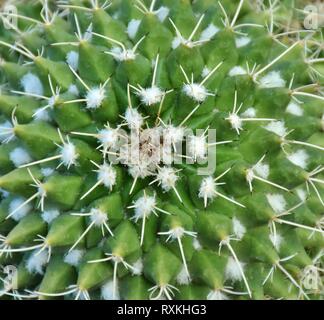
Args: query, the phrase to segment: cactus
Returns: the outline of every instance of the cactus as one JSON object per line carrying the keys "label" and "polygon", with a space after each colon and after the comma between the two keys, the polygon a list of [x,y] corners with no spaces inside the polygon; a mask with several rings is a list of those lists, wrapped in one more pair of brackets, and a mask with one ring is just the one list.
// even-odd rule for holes
{"label": "cactus", "polygon": [[[323,271],[324,225],[323,151],[324,139],[323,42],[319,31],[293,29],[295,19],[291,1],[268,1],[197,0],[112,0],[28,1],[17,0],[9,2],[16,10],[2,12],[0,43],[0,142],[0,263],[4,268],[1,272],[0,297],[4,299],[261,299],[321,299],[323,292],[321,277]],[[15,281],[7,281],[6,266],[14,267]]]}

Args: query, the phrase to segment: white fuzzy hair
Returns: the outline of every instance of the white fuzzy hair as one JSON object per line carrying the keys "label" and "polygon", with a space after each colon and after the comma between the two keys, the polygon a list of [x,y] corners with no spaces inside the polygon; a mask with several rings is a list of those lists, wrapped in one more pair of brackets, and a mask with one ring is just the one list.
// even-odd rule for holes
{"label": "white fuzzy hair", "polygon": [[26,199],[25,199],[21,197],[17,197],[12,200],[9,205],[9,212],[11,212],[15,211],[14,213],[11,217],[13,220],[18,221],[24,217],[32,210],[32,206],[31,204],[27,204],[22,207],[18,210],[16,212],[15,210],[24,203]]}
{"label": "white fuzzy hair", "polygon": [[278,214],[284,212],[286,209],[287,203],[284,197],[280,194],[267,194],[266,196],[267,200],[274,212]]}
{"label": "white fuzzy hair", "polygon": [[87,108],[90,109],[96,109],[100,107],[102,103],[105,98],[105,92],[104,88],[99,87],[95,87],[93,88],[87,92],[86,99]]}
{"label": "white fuzzy hair", "polygon": [[125,112],[125,113],[124,117],[127,124],[130,129],[139,130],[142,126],[144,121],[143,116],[139,113],[137,109],[131,108],[127,108]]}
{"label": "white fuzzy hair", "polygon": [[301,149],[300,149],[295,152],[287,156],[287,159],[291,162],[297,166],[301,167],[302,169],[306,169],[308,164],[309,155],[307,154],[305,150]]}
{"label": "white fuzzy hair", "polygon": [[154,86],[140,90],[140,92],[138,92],[138,97],[139,95],[140,99],[145,105],[150,106],[161,102],[164,93],[161,89],[156,86]]}
{"label": "white fuzzy hair", "polygon": [[111,166],[113,165],[102,164],[104,165],[101,165],[98,171],[98,180],[101,180],[105,187],[106,187],[111,190],[114,185],[116,184],[117,174],[116,170]]}
{"label": "white fuzzy hair", "polygon": [[59,210],[55,209],[48,209],[50,210],[45,210],[42,214],[41,216],[44,221],[48,224],[52,223],[53,220],[57,218],[60,214]]}
{"label": "white fuzzy hair", "polygon": [[32,73],[29,72],[23,76],[20,81],[20,83],[23,89],[26,93],[34,94],[42,96],[44,92],[43,86],[40,80],[37,76]]}
{"label": "white fuzzy hair", "polygon": [[235,217],[233,217],[232,221],[233,227],[233,231],[235,235],[238,239],[242,239],[246,232],[246,229],[244,225]]}
{"label": "white fuzzy hair", "polygon": [[127,32],[128,36],[130,39],[134,39],[136,35],[141,22],[141,20],[135,19],[131,19],[127,26]]}
{"label": "white fuzzy hair", "polygon": [[217,27],[212,23],[210,23],[202,32],[199,40],[209,40],[215,36],[219,31],[220,29]]}
{"label": "white fuzzy hair", "polygon": [[231,77],[241,75],[246,75],[247,73],[247,71],[245,69],[240,66],[235,66],[229,71],[228,75]]}
{"label": "white fuzzy hair", "polygon": [[262,163],[258,163],[253,167],[253,171],[259,175],[261,177],[265,179],[267,179],[269,175],[270,171],[270,168],[268,164]]}
{"label": "white fuzzy hair", "polygon": [[270,234],[269,236],[270,240],[277,251],[280,251],[280,247],[282,243],[283,239],[283,237],[278,233],[274,234]]}
{"label": "white fuzzy hair", "polygon": [[55,171],[54,169],[49,167],[46,167],[41,169],[42,174],[46,177],[48,177],[54,173]]}
{"label": "white fuzzy hair", "polygon": [[169,8],[165,6],[161,6],[155,13],[156,13],[156,15],[161,22],[163,22],[169,14],[170,10]]}
{"label": "white fuzzy hair", "polygon": [[256,116],[256,109],[252,107],[251,107],[247,109],[240,115],[243,118],[255,118]]}
{"label": "white fuzzy hair", "polygon": [[298,197],[301,201],[305,201],[307,198],[307,193],[304,189],[300,188],[296,189],[296,192]]}
{"label": "white fuzzy hair", "polygon": [[194,157],[196,159],[205,159],[207,151],[206,137],[202,135],[198,135],[200,136],[190,136],[189,138],[189,142],[188,147],[190,155]]}
{"label": "white fuzzy hair", "polygon": [[208,95],[208,90],[202,85],[195,83],[191,83],[189,84],[184,84],[182,90],[187,96],[191,98],[197,102],[201,102],[205,101],[209,94]]}
{"label": "white fuzzy hair", "polygon": [[24,164],[28,163],[32,161],[32,159],[28,152],[23,148],[19,147],[17,147],[10,152],[9,157],[10,159],[16,167],[18,167]]}
{"label": "white fuzzy hair", "polygon": [[75,165],[76,163],[76,161],[79,156],[79,154],[78,154],[75,146],[73,143],[69,142],[64,144],[61,150],[61,160],[64,165],[69,168],[71,165]]}
{"label": "white fuzzy hair", "polygon": [[74,70],[76,71],[78,70],[79,60],[79,53],[75,51],[69,51],[66,56],[66,61],[69,66]]}
{"label": "white fuzzy hair", "polygon": [[286,82],[283,78],[282,80],[281,73],[278,71],[272,71],[270,72],[259,80],[260,84],[260,88],[274,88],[285,87],[286,83]]}
{"label": "white fuzzy hair", "polygon": [[186,285],[190,284],[191,280],[190,277],[187,272],[186,268],[183,265],[182,267],[176,278],[177,283],[180,285]]}
{"label": "white fuzzy hair", "polygon": [[43,270],[45,265],[47,264],[48,258],[48,251],[46,250],[42,250],[44,251],[40,252],[37,250],[30,255],[26,262],[26,267],[29,273],[34,273],[41,274],[41,276],[44,272]]}
{"label": "white fuzzy hair", "polygon": [[140,257],[132,266],[132,274],[135,275],[141,275],[143,271],[144,265],[143,266],[143,261]]}
{"label": "white fuzzy hair", "polygon": [[37,110],[36,108],[34,115],[34,119],[40,121],[49,122],[51,119],[51,117],[48,111],[42,108],[38,108]]}
{"label": "white fuzzy hair", "polygon": [[197,238],[193,238],[193,246],[196,251],[200,251],[202,248],[202,247],[198,239]]}
{"label": "white fuzzy hair", "polygon": [[291,101],[288,105],[286,109],[286,112],[296,116],[302,116],[304,114],[304,110],[301,108],[299,104],[294,101]]}
{"label": "white fuzzy hair", "polygon": [[239,48],[243,47],[247,45],[251,42],[251,38],[246,36],[241,36],[243,37],[239,37],[235,39],[235,43],[237,48]]}
{"label": "white fuzzy hair", "polygon": [[72,84],[71,84],[68,89],[68,93],[72,94],[76,96],[80,95],[79,94],[79,90],[76,85]]}
{"label": "white fuzzy hair", "polygon": [[229,297],[221,291],[219,290],[213,290],[212,292],[211,290],[207,296],[207,300],[229,300]]}
{"label": "white fuzzy hair", "polygon": [[[226,266],[225,271],[225,275],[226,279],[228,279],[234,282],[235,281],[241,281],[243,278],[242,273],[237,263],[233,257],[229,257]],[[239,262],[242,269],[243,270],[244,270],[245,264],[241,262]]]}
{"label": "white fuzzy hair", "polygon": [[264,127],[266,130],[272,132],[281,137],[285,136],[287,133],[287,129],[286,129],[284,121],[271,121],[265,126]]}
{"label": "white fuzzy hair", "polygon": [[85,253],[85,251],[83,250],[75,249],[73,250],[68,252],[64,257],[64,262],[72,266],[73,266],[77,267],[80,263]]}
{"label": "white fuzzy hair", "polygon": [[[114,291],[114,282],[111,280],[104,284],[101,288],[101,295],[104,300],[113,300],[114,295],[113,293]],[[115,298],[114,300],[120,300],[120,297],[118,287],[118,283],[117,281],[116,286]]]}

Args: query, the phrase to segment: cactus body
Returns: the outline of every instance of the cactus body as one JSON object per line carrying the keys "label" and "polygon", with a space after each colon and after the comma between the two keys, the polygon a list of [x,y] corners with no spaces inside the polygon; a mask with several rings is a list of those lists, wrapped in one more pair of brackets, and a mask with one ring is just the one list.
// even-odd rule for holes
{"label": "cactus body", "polygon": [[282,24],[285,16],[292,11],[290,0],[276,5],[244,1],[178,0],[138,1],[134,0],[92,1],[81,0],[59,1],[31,1],[30,6],[19,0],[10,2],[18,13],[3,11],[0,41],[0,142],[0,265],[15,267],[16,284],[6,281],[6,270],[1,270],[0,298],[48,299],[322,299],[322,283],[324,239],[324,209],[323,166],[324,136],[323,55],[321,38],[315,31],[293,30]]}

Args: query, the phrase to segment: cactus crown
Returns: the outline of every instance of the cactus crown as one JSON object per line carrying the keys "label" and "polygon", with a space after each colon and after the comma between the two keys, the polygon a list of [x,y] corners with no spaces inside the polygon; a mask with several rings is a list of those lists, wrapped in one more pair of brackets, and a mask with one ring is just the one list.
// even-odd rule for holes
{"label": "cactus crown", "polygon": [[320,32],[293,27],[294,17],[287,24],[287,16],[292,14],[292,1],[234,1],[190,0],[33,1],[28,5],[19,0],[10,2],[11,10],[3,10],[0,43],[1,64],[0,125],[0,263],[4,266],[15,266],[17,281],[8,283],[2,269],[0,297],[21,299],[49,298],[80,299],[319,299],[323,288],[319,277],[323,271],[324,219],[323,158],[324,142],[323,45]]}

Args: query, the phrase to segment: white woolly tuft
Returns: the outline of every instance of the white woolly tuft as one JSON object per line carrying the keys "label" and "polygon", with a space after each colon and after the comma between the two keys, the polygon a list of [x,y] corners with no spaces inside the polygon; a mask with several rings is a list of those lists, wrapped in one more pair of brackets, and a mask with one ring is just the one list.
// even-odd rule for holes
{"label": "white woolly tuft", "polygon": [[170,10],[168,7],[162,6],[155,12],[158,18],[161,22],[163,22],[169,14]]}
{"label": "white woolly tuft", "polygon": [[233,227],[233,231],[237,239],[242,239],[246,232],[246,229],[244,225],[235,217],[233,217],[232,221]]}
{"label": "white woolly tuft", "polygon": [[256,110],[253,108],[251,107],[249,108],[243,112],[240,116],[243,118],[255,118],[256,116]]}
{"label": "white woolly tuft", "polygon": [[2,198],[6,198],[11,194],[9,192],[0,188],[0,193],[2,197]]}
{"label": "white woolly tuft", "polygon": [[44,273],[43,270],[44,266],[47,264],[48,258],[48,251],[46,250],[41,251],[43,252],[37,253],[40,251],[36,250],[31,255],[27,260],[26,263],[26,267],[29,273],[37,273],[42,275]]}
{"label": "white woolly tuft", "polygon": [[198,197],[203,198],[212,199],[216,197],[216,192],[215,194],[216,189],[216,185],[213,177],[211,176],[210,176],[203,179],[200,185],[198,196]]}
{"label": "white woolly tuft", "polygon": [[69,142],[64,144],[61,150],[61,158],[62,162],[65,166],[69,168],[71,165],[75,165],[78,157],[79,156],[76,150],[76,148],[73,144]]}
{"label": "white woolly tuft", "polygon": [[154,86],[140,90],[140,92],[138,92],[138,95],[143,103],[148,106],[150,106],[161,102],[164,92],[159,88],[155,86]]}
{"label": "white woolly tuft", "polygon": [[258,163],[253,167],[253,171],[258,174],[261,178],[267,179],[269,175],[270,171],[269,165],[268,164]]}
{"label": "white woolly tuft", "polygon": [[113,295],[114,289],[114,283],[113,281],[109,281],[101,287],[101,295],[104,300],[120,300],[120,297],[118,287],[118,283],[117,281],[116,286],[115,299],[114,297],[114,293]]}
{"label": "white woolly tuft", "polygon": [[9,205],[9,212],[11,212],[15,211],[15,212],[12,216],[10,217],[16,221],[18,221],[24,217],[32,210],[32,206],[31,204],[27,204],[22,207],[18,210],[16,211],[15,210],[27,200],[25,199],[20,197],[12,200]]}
{"label": "white woolly tuft", "polygon": [[103,129],[98,132],[99,137],[99,140],[105,148],[115,147],[117,145],[118,141],[118,133],[116,129]]}
{"label": "white woolly tuft", "polygon": [[144,266],[143,263],[142,259],[140,257],[132,266],[132,274],[135,275],[141,275],[143,271]]}
{"label": "white woolly tuft", "polygon": [[88,90],[86,97],[87,108],[90,109],[96,109],[100,107],[102,103],[105,98],[105,92],[104,88],[98,87],[94,87],[96,88],[92,88],[89,92]]}
{"label": "white woolly tuft", "polygon": [[[241,270],[240,269],[237,263],[233,257],[229,257],[228,260],[225,270],[225,275],[226,279],[228,279],[234,282],[236,281],[240,281],[243,279]],[[239,262],[240,266],[241,266],[242,270],[244,270],[245,264],[241,262]]]}
{"label": "white woolly tuft", "polygon": [[[11,140],[10,136],[14,135],[14,132],[12,131],[8,132],[8,134],[5,134],[5,132],[2,133],[0,128],[0,142],[4,142],[2,143],[9,142]],[[6,122],[0,123],[0,127],[4,128],[6,129],[8,128],[13,129],[13,128],[12,124],[8,121],[4,121]]]}
{"label": "white woolly tuft", "polygon": [[293,101],[291,101],[288,105],[286,109],[286,112],[296,116],[302,116],[304,112],[302,108],[301,109],[300,105]]}
{"label": "white woolly tuft", "polygon": [[287,134],[287,130],[285,127],[285,123],[282,121],[273,121],[264,126],[264,127],[266,130],[272,132],[281,137],[285,136]]}
{"label": "white woolly tuft", "polygon": [[20,147],[16,147],[13,151],[10,152],[9,157],[16,167],[18,167],[24,164],[28,163],[32,161],[32,159],[26,150]]}
{"label": "white woolly tuft", "polygon": [[155,197],[149,196],[143,196],[136,200],[134,204],[135,212],[134,218],[136,222],[139,219],[143,218],[144,216],[147,217],[152,213],[156,205],[156,201]]}
{"label": "white woolly tuft", "polygon": [[301,201],[305,201],[307,198],[307,194],[305,190],[300,188],[296,189],[296,192],[298,197]]}
{"label": "white woolly tuft", "polygon": [[47,177],[53,174],[55,170],[52,168],[46,167],[48,168],[42,168],[41,171],[44,176]]}
{"label": "white woolly tuft", "polygon": [[85,251],[83,250],[75,249],[67,253],[64,257],[64,262],[68,264],[76,267],[80,264],[81,260],[85,253]]}
{"label": "white woolly tuft", "polygon": [[172,125],[168,125],[163,131],[163,138],[169,143],[177,144],[178,143],[183,141],[184,133],[185,131],[183,127],[177,127]]}
{"label": "white woolly tuft", "polygon": [[37,110],[36,108],[34,115],[34,119],[39,121],[49,122],[51,119],[51,117],[48,111],[42,108],[38,108]]}
{"label": "white woolly tuft", "polygon": [[89,43],[92,39],[93,35],[92,30],[93,32],[93,25],[91,22],[82,36],[83,40],[84,41],[88,41]]}
{"label": "white woolly tuft", "polygon": [[287,157],[288,160],[297,166],[301,167],[302,169],[306,169],[308,164],[309,155],[307,154],[305,150],[300,149],[300,150],[297,151],[293,153],[288,156]]}
{"label": "white woolly tuft", "polygon": [[106,213],[101,210],[97,208],[92,208],[90,212],[91,214],[90,218],[91,222],[94,222],[94,225],[97,226],[102,226],[108,219],[108,217]]}
{"label": "white woolly tuft", "polygon": [[247,73],[247,71],[243,68],[240,66],[234,66],[229,72],[229,76],[231,77],[241,75],[246,75]]}
{"label": "white woolly tuft", "polygon": [[281,78],[281,75],[279,71],[272,71],[260,79],[260,88],[272,88],[285,87],[286,83],[286,81],[285,80]]}
{"label": "white woolly tuft", "polygon": [[205,159],[207,152],[207,148],[206,137],[202,135],[198,136],[190,136],[189,138],[189,142],[188,147],[190,155],[193,156],[194,159]]}
{"label": "white woolly tuft", "polygon": [[185,234],[185,229],[182,227],[174,227],[176,228],[172,228],[169,232],[170,232],[169,235],[170,236],[172,237],[170,238],[174,240],[180,238]]}
{"label": "white woolly tuft", "polygon": [[193,241],[193,246],[196,251],[200,251],[202,248],[202,247],[198,239],[196,238],[194,238]]}
{"label": "white woolly tuft", "polygon": [[285,198],[280,194],[268,194],[266,195],[268,202],[274,211],[278,214],[284,212],[287,204]]}
{"label": "white woolly tuft", "polygon": [[207,300],[229,300],[228,296],[220,291],[221,290],[213,290],[215,291],[210,291],[208,295],[207,296]]}
{"label": "white woolly tuft", "polygon": [[110,52],[112,52],[111,53],[115,59],[115,60],[120,61],[134,60],[136,57],[136,53],[134,53],[134,51],[129,49],[124,51],[122,48],[118,47],[113,47]]}
{"label": "white woolly tuft", "polygon": [[247,45],[251,42],[251,38],[246,36],[241,36],[243,37],[239,37],[235,39],[235,43],[237,48],[239,48],[243,47]]}
{"label": "white woolly tuft", "polygon": [[212,38],[218,33],[220,29],[213,24],[211,24],[213,23],[209,24],[207,28],[202,31],[201,35],[199,40],[210,40]]}
{"label": "white woolly tuft", "polygon": [[174,37],[173,41],[172,42],[172,49],[176,49],[182,42],[183,44],[183,39],[179,37]]}
{"label": "white woolly tuft", "polygon": [[66,57],[66,61],[69,66],[71,66],[72,69],[76,71],[78,70],[79,60],[79,53],[75,51],[71,51],[67,53]]}
{"label": "white woolly tuft", "polygon": [[276,233],[277,234],[270,234],[269,236],[270,240],[277,251],[280,251],[280,247],[283,240],[283,238],[280,234]]}
{"label": "white woolly tuft", "polygon": [[26,93],[34,94],[42,96],[44,91],[43,88],[43,86],[39,78],[35,75],[31,73],[26,73],[22,78],[20,82],[23,89]]}
{"label": "white woolly tuft", "polygon": [[59,210],[55,209],[50,209],[52,210],[46,210],[43,212],[41,216],[44,221],[49,224],[53,222],[52,221],[56,219],[60,214]]}
{"label": "white woolly tuft", "polygon": [[239,115],[236,114],[236,113],[233,113],[229,114],[229,115],[228,119],[231,125],[231,127],[237,131],[242,129],[243,122]]}
{"label": "white woolly tuft", "polygon": [[167,192],[168,191],[175,187],[176,181],[177,181],[179,177],[178,177],[174,168],[168,167],[162,167],[158,172],[156,178],[161,185],[162,189]]}
{"label": "white woolly tuft", "polygon": [[138,130],[142,127],[144,120],[142,116],[137,110],[138,109],[130,108],[131,107],[127,108],[124,116],[125,118],[125,120],[130,130],[131,129]]}
{"label": "white woolly tuft", "polygon": [[137,177],[144,178],[151,175],[151,172],[148,163],[144,162],[143,163],[135,164],[136,165],[128,164],[128,171],[130,175],[134,178]]}
{"label": "white woolly tuft", "polygon": [[207,89],[202,85],[195,83],[192,83],[188,84],[184,84],[182,91],[189,97],[198,102],[204,102],[208,95],[209,95]]}
{"label": "white woolly tuft", "polygon": [[128,36],[130,39],[134,39],[135,37],[141,22],[142,21],[137,19],[133,19],[128,23],[127,28],[127,32]]}
{"label": "white woolly tuft", "polygon": [[202,78],[205,78],[211,71],[206,65],[203,69],[201,74]]}
{"label": "white woolly tuft", "polygon": [[105,165],[101,165],[98,171],[98,180],[101,180],[106,187],[111,190],[112,188],[116,183],[117,172],[116,171],[111,165],[103,164]]}
{"label": "white woolly tuft", "polygon": [[189,276],[185,267],[183,265],[182,268],[176,278],[177,283],[180,285],[186,285],[190,284],[191,280],[190,276]]}
{"label": "white woolly tuft", "polygon": [[72,84],[71,84],[68,89],[68,93],[72,94],[76,96],[80,95],[79,94],[79,90],[76,85]]}

